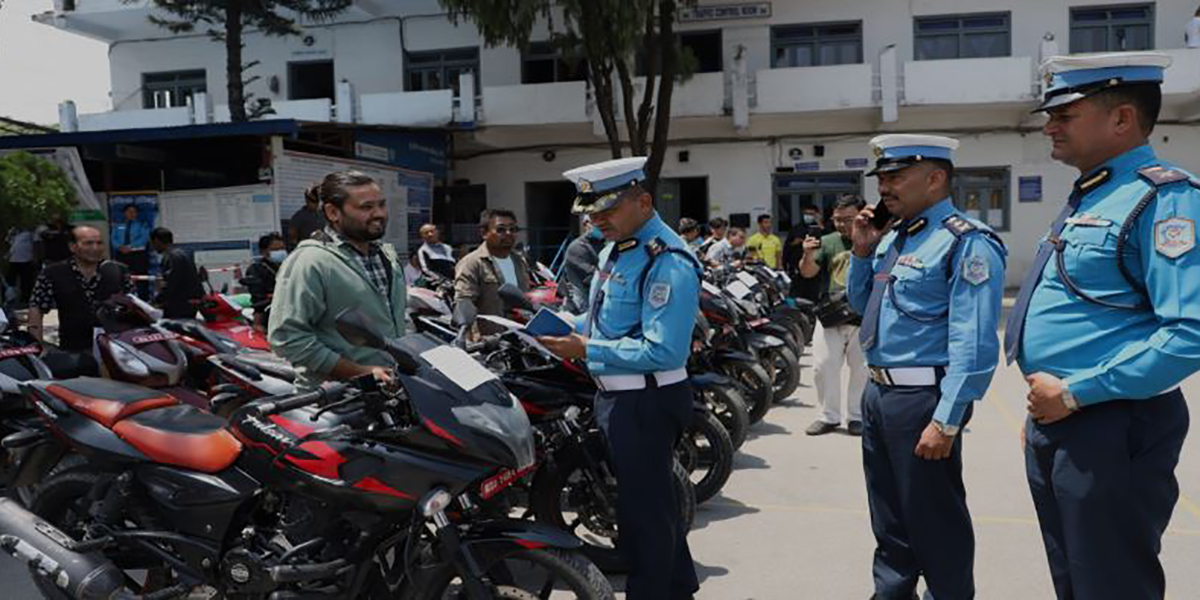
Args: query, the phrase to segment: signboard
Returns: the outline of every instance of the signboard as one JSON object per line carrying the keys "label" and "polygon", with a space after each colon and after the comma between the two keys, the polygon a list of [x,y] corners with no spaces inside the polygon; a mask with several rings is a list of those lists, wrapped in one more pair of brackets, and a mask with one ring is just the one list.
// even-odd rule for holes
{"label": "signboard", "polygon": [[722,4],[718,5],[698,6],[679,9],[679,22],[684,23],[721,20],[766,18],[771,16],[771,2],[754,2],[752,3]]}
{"label": "signboard", "polygon": [[796,162],[794,166],[795,171],[820,171],[820,165],[819,161],[810,161],[808,162]]}
{"label": "signboard", "polygon": [[256,243],[261,235],[278,230],[279,221],[270,187],[265,185],[253,185],[227,188],[192,190],[162,193],[160,202],[163,225],[174,232],[176,242],[181,244],[223,242]]}
{"label": "signboard", "polygon": [[868,164],[868,159],[864,158],[849,158],[845,159],[844,163],[847,168],[855,169],[859,169],[866,168]]}
{"label": "signboard", "polygon": [[1038,176],[1022,176],[1018,178],[1018,190],[1019,202],[1040,202],[1042,199],[1042,178],[1039,174]]}

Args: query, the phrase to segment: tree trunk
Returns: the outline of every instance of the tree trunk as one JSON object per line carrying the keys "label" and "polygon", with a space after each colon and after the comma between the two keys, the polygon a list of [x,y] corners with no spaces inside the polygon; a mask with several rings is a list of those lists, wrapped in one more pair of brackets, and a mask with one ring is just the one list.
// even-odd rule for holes
{"label": "tree trunk", "polygon": [[605,66],[604,71],[591,75],[595,92],[596,107],[600,114],[601,119],[610,148],[611,155],[614,159],[623,157],[619,131],[614,112],[614,98],[609,67]]}
{"label": "tree trunk", "polygon": [[244,122],[248,120],[246,112],[244,86],[242,75],[242,50],[243,46],[242,35],[243,26],[242,19],[242,7],[239,0],[231,0],[226,3],[225,10],[225,31],[226,67],[228,102],[231,120],[235,122]]}
{"label": "tree trunk", "polygon": [[644,156],[646,152],[646,138],[643,131],[638,127],[633,101],[635,93],[633,86],[632,78],[627,62],[622,58],[616,58],[615,63],[621,87],[621,95],[624,111],[624,118],[627,130],[631,152],[632,156]]}
{"label": "tree trunk", "polygon": [[662,70],[659,82],[656,104],[654,135],[650,153],[645,170],[647,176],[646,187],[652,194],[656,188],[669,140],[670,110],[677,68],[677,56],[674,42],[673,27],[676,9],[675,0],[660,0],[658,36],[662,53]]}

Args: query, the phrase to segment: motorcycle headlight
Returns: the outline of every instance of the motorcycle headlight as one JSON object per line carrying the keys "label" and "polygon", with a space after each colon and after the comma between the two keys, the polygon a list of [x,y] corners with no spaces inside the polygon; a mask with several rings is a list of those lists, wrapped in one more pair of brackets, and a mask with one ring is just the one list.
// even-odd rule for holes
{"label": "motorcycle headlight", "polygon": [[150,375],[150,370],[148,365],[134,354],[134,352],[126,348],[118,342],[114,341],[109,342],[113,357],[121,369],[134,376],[143,377]]}

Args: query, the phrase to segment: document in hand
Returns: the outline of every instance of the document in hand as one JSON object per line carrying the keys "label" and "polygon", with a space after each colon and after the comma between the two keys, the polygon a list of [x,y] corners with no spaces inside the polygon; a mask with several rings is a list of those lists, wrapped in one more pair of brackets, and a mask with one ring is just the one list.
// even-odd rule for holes
{"label": "document in hand", "polygon": [[544,307],[543,306],[536,314],[526,325],[523,329],[525,333],[534,337],[543,336],[549,336],[560,337],[569,335],[573,330],[572,325],[562,318],[556,312]]}

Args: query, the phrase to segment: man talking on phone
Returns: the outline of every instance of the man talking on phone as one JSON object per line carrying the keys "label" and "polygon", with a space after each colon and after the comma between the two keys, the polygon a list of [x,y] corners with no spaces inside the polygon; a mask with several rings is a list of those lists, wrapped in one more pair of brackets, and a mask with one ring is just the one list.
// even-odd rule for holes
{"label": "man talking on phone", "polygon": [[930,594],[939,600],[973,599],[974,536],[962,478],[961,431],[970,419],[973,402],[983,397],[997,364],[999,345],[996,329],[1001,308],[1005,263],[1004,245],[986,225],[963,216],[950,198],[953,171],[952,152],[959,144],[951,138],[923,135],[883,135],[870,140],[877,157],[875,170],[882,206],[893,215],[889,225],[869,206],[855,217],[847,291],[852,308],[863,316],[859,334],[871,377],[863,397],[863,459],[872,524],[877,543],[874,560],[875,599],[913,599],[918,578],[923,576]]}

